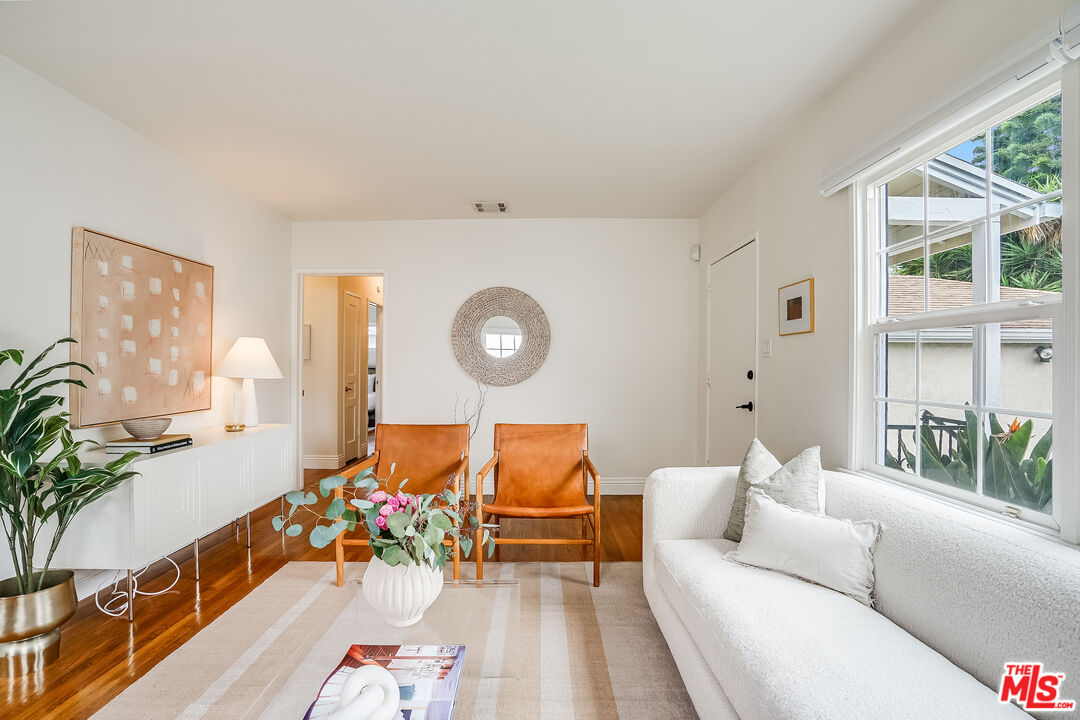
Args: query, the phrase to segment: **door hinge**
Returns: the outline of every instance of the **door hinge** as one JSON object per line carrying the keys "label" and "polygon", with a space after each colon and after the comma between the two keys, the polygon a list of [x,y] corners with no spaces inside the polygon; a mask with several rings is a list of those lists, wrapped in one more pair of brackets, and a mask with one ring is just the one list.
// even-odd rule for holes
{"label": "door hinge", "polygon": [[711,375],[707,375],[706,380],[706,386],[707,388],[711,388]]}
{"label": "door hinge", "polygon": [[707,286],[707,298],[711,298],[712,296],[712,286],[710,282]]}

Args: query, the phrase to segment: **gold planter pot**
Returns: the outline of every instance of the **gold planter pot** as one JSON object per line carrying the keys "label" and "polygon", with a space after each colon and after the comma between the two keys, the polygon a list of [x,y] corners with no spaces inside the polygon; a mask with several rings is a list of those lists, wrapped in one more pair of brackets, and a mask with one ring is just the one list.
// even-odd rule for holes
{"label": "gold planter pot", "polygon": [[[51,570],[46,573],[43,589],[29,594],[18,594],[17,578],[9,578],[0,582],[0,677],[16,677],[37,671],[55,661],[59,656],[61,634],[59,628],[75,614],[77,603],[73,572],[68,570]],[[36,582],[39,573],[33,576]]]}

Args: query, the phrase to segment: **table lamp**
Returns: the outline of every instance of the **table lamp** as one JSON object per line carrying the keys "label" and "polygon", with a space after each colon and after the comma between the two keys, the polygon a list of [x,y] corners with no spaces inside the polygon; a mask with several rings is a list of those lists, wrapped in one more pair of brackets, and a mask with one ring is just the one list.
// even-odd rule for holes
{"label": "table lamp", "polygon": [[257,337],[239,337],[230,349],[218,367],[217,375],[224,377],[243,379],[242,399],[240,403],[241,409],[237,418],[237,394],[234,393],[233,423],[225,428],[229,430],[241,430],[245,427],[258,426],[258,416],[254,379],[279,379],[283,376],[264,339]]}

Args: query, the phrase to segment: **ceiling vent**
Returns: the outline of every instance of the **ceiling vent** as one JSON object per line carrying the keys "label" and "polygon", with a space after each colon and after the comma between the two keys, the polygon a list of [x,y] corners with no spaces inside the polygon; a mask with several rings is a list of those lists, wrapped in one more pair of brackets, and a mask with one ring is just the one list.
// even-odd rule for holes
{"label": "ceiling vent", "polygon": [[492,214],[507,213],[507,204],[503,202],[486,202],[478,201],[473,203],[477,212],[483,214]]}

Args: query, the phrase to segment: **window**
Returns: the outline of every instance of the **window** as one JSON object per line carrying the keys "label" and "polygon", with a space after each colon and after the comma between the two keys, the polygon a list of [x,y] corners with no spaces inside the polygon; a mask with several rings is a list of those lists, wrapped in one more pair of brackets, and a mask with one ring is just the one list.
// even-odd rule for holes
{"label": "window", "polygon": [[1053,347],[1063,291],[1062,272],[1062,95],[1041,93],[1022,112],[975,130],[952,148],[867,185],[869,258],[864,358],[873,358],[872,391],[864,395],[873,438],[864,438],[864,468],[975,504],[1053,527]]}
{"label": "window", "polygon": [[520,341],[520,333],[484,332],[485,348],[489,354],[495,357],[502,358],[509,357],[517,351]]}

